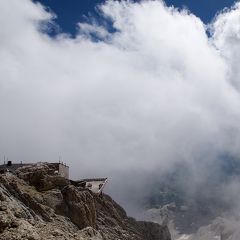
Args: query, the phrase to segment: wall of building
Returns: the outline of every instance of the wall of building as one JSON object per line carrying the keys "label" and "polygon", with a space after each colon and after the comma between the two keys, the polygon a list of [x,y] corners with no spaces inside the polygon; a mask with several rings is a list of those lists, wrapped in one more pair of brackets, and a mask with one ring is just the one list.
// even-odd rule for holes
{"label": "wall of building", "polygon": [[59,163],[59,167],[58,172],[59,170],[59,175],[66,178],[67,179],[69,179],[69,167],[68,166],[61,163]]}

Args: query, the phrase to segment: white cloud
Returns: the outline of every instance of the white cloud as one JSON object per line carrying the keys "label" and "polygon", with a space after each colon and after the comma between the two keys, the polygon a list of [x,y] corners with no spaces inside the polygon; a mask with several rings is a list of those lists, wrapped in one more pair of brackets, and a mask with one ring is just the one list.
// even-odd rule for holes
{"label": "white cloud", "polygon": [[230,9],[226,9],[218,15],[212,25],[213,36],[213,40],[216,46],[219,50],[222,56],[226,59],[229,69],[230,80],[235,87],[239,90],[240,88],[240,73],[239,69],[240,51],[240,3],[238,2]]}
{"label": "white cloud", "polygon": [[[185,11],[179,11],[173,8],[168,8],[160,1],[144,1],[140,3],[109,1],[101,7],[103,17],[112,19],[116,32],[110,34],[106,29],[95,22],[93,24],[79,23],[80,29],[78,35],[74,40],[63,34],[54,39],[39,30],[42,22],[52,22],[51,15],[40,5],[27,0],[0,0],[0,107],[1,111],[0,130],[0,151],[14,161],[55,161],[60,154],[71,166],[72,176],[79,177],[89,175],[114,175],[125,169],[134,169],[135,173],[163,171],[177,161],[185,161],[193,164],[197,161],[214,161],[220,153],[230,153],[234,156],[239,155],[240,144],[239,133],[240,107],[238,58],[239,54],[240,8],[238,4],[232,9],[219,15],[212,24],[213,36],[210,40],[206,33],[206,27],[199,18]],[[107,40],[95,42],[91,40],[91,32]]]}

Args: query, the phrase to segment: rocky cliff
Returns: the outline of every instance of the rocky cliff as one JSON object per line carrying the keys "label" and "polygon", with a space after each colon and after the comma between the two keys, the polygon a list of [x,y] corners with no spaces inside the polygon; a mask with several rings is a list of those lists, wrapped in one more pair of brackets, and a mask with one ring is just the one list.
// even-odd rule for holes
{"label": "rocky cliff", "polygon": [[5,240],[23,239],[28,240],[54,239],[63,240],[81,240],[85,239],[90,240],[151,240],[170,240],[170,235],[167,227],[159,225],[155,223],[137,221],[127,216],[123,208],[120,206],[107,195],[99,196],[86,189],[78,188],[72,185],[70,181],[56,175],[49,165],[45,164],[29,167],[23,167],[12,173],[8,172],[0,174],[0,239]]}

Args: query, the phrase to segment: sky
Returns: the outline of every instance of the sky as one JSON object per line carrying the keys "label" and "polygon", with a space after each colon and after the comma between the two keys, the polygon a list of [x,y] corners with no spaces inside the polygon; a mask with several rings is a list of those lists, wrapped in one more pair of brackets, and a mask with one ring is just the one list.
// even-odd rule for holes
{"label": "sky", "polygon": [[[54,9],[50,13],[42,4],[35,4],[29,0],[0,0],[0,107],[1,111],[0,126],[0,152],[2,160],[4,155],[14,162],[58,161],[59,157],[70,166],[70,174],[72,178],[109,177],[108,190],[114,198],[125,206],[133,200],[133,205],[138,203],[147,182],[180,164],[187,164],[192,171],[191,188],[193,192],[198,184],[206,185],[217,172],[218,161],[223,155],[238,159],[240,154],[240,72],[239,68],[240,44],[240,2],[218,14],[213,22],[207,25],[197,16],[188,11],[168,7],[159,1],[126,2],[108,1],[99,8],[99,15],[81,19],[74,25],[77,30],[74,38],[60,31],[55,37],[48,34],[52,28],[56,28]],[[228,193],[232,192],[238,184],[231,184]],[[111,31],[108,26],[110,21],[115,31]],[[239,202],[240,194],[232,198]]]}
{"label": "sky", "polygon": [[[60,31],[68,33],[75,36],[76,32],[76,23],[83,20],[85,15],[86,16],[92,15],[97,16],[96,11],[96,6],[104,2],[103,0],[93,0],[89,1],[85,0],[81,1],[77,0],[71,0],[67,1],[63,0],[35,0],[40,2],[46,6],[57,15],[57,19],[55,20],[60,27]],[[231,7],[235,1],[233,0],[204,0],[200,1],[192,0],[166,0],[165,2],[168,6],[172,6],[180,8],[185,8],[189,9],[192,13],[201,18],[204,23],[208,23],[214,18],[217,13],[226,7]]]}

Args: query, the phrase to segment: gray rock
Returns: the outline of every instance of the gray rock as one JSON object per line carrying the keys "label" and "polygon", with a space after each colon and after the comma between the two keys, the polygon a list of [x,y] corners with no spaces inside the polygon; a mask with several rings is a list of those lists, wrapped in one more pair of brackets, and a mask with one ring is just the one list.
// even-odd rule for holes
{"label": "gray rock", "polygon": [[28,240],[52,239],[65,240],[149,240],[170,240],[170,235],[167,227],[161,226],[157,224],[148,222],[140,222],[128,217],[124,209],[107,195],[98,196],[88,190],[80,190],[74,186],[67,180],[59,176],[54,175],[54,172],[46,165],[18,169],[16,174],[8,173],[0,174],[0,239],[9,240],[27,239]]}

